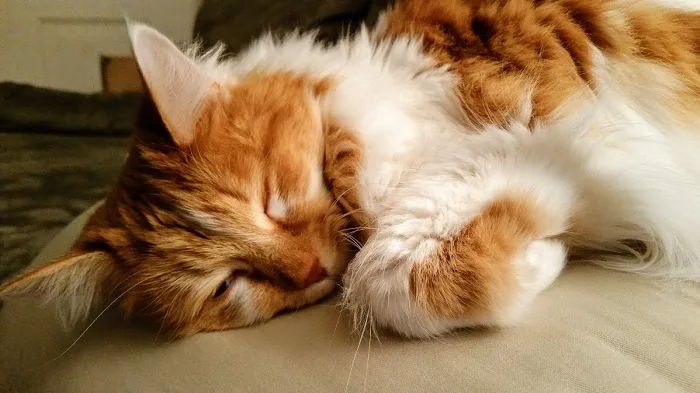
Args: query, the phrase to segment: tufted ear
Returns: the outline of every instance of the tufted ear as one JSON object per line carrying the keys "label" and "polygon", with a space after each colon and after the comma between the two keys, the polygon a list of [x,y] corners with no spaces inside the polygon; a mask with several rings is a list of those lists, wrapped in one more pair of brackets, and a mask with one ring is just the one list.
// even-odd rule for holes
{"label": "tufted ear", "polygon": [[60,317],[66,327],[72,326],[82,321],[90,314],[94,307],[100,304],[104,300],[106,284],[114,272],[115,268],[112,258],[106,253],[100,251],[88,252],[73,251],[63,257],[58,259],[43,267],[27,272],[12,280],[0,286],[0,297],[26,297],[31,296],[43,298],[48,302],[54,302],[58,303]]}
{"label": "tufted ear", "polygon": [[127,21],[128,29],[133,52],[143,79],[147,87],[164,123],[170,132],[175,143],[182,147],[188,145],[194,140],[198,109],[202,102],[213,87],[213,82],[197,65],[193,60],[189,58],[166,37],[153,28],[143,24]]}

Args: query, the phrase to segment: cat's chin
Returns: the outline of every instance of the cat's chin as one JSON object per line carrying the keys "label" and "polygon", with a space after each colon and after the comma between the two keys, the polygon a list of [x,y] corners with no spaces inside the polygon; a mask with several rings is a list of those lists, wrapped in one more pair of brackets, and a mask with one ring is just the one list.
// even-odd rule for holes
{"label": "cat's chin", "polygon": [[319,302],[331,296],[338,290],[341,277],[339,276],[325,278],[311,285],[304,290],[304,295],[306,304],[303,304],[296,308],[309,306]]}
{"label": "cat's chin", "polygon": [[[278,304],[271,309],[265,309],[265,305],[252,302],[245,302],[246,306],[239,310],[239,319],[228,323],[220,324],[214,327],[205,327],[194,330],[185,330],[175,333],[174,338],[185,338],[197,333],[202,333],[233,330],[254,327],[258,325],[266,323],[278,317],[303,308],[309,307],[326,299],[334,295],[339,286],[340,275],[324,278],[306,288],[287,292],[282,296],[286,297],[287,304]],[[282,300],[278,296],[277,300]]]}

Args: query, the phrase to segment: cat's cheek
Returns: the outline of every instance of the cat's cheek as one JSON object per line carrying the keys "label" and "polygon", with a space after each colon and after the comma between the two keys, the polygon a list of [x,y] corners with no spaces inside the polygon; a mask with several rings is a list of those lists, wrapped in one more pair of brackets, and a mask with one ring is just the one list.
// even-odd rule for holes
{"label": "cat's cheek", "polygon": [[239,326],[246,326],[251,325],[263,319],[267,319],[261,313],[258,305],[259,301],[258,297],[260,296],[259,291],[254,287],[252,282],[244,278],[238,278],[231,289],[230,301],[235,305],[237,311],[236,314],[236,324]]}
{"label": "cat's cheek", "polygon": [[334,280],[327,278],[313,284],[306,288],[297,290],[289,290],[278,287],[268,282],[258,281],[251,281],[244,279],[238,280],[230,298],[237,310],[236,326],[241,327],[251,325],[271,319],[282,311],[289,310],[295,310],[316,303],[331,294],[338,285]]}

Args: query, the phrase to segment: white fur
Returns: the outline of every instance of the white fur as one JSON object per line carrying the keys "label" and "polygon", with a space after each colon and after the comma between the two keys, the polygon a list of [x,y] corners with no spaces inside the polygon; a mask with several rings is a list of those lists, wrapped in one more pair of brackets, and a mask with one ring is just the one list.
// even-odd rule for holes
{"label": "white fur", "polygon": [[547,241],[534,242],[513,260],[520,289],[503,310],[496,310],[493,314],[458,320],[439,318],[419,309],[409,295],[408,276],[413,266],[426,260],[437,248],[464,227],[489,202],[506,192],[521,192],[532,196],[539,209],[550,213],[550,227],[543,229],[542,238],[558,235],[566,230],[569,215],[577,198],[576,188],[567,178],[568,164],[555,159],[560,146],[556,143],[546,144],[543,132],[533,136],[514,127],[514,132],[494,129],[482,134],[466,135],[455,132],[444,136],[448,143],[431,145],[422,151],[412,171],[404,174],[401,184],[382,204],[385,208],[378,217],[376,231],[350,265],[345,280],[345,304],[360,316],[357,321],[363,324],[366,313],[371,313],[373,322],[393,329],[405,335],[423,337],[436,335],[457,327],[480,325],[499,325],[515,323],[536,296],[556,277],[563,266],[565,258],[564,248],[560,243]]}
{"label": "white fur", "polygon": [[211,214],[200,210],[187,207],[183,207],[182,212],[183,216],[188,220],[194,223],[199,227],[203,228],[209,231],[214,232],[221,231],[222,224]]}
{"label": "white fur", "polygon": [[653,0],[653,4],[654,3],[684,10],[689,10],[700,11],[700,3],[696,0]]}
{"label": "white fur", "polygon": [[113,262],[107,254],[100,252],[91,252],[76,256],[67,257],[56,263],[61,265],[59,269],[42,268],[32,273],[26,278],[18,282],[11,281],[0,289],[0,296],[22,296],[35,293],[41,294],[41,298],[48,303],[53,301],[57,306],[58,317],[63,327],[67,330],[83,323],[96,307],[103,304],[104,296],[102,284],[108,277],[114,269]]}
{"label": "white fur", "polygon": [[[371,34],[364,29],[355,37],[342,40],[333,48],[314,44],[314,36],[293,34],[278,42],[266,35],[233,60],[216,61],[217,51],[194,60],[212,80],[235,81],[250,71],[289,71],[319,77],[332,76],[337,83],[323,103],[323,112],[355,133],[366,149],[359,185],[363,209],[375,219],[376,231],[351,264],[345,278],[344,304],[355,312],[357,323],[376,323],[410,336],[431,336],[462,326],[516,323],[534,298],[557,277],[565,262],[566,250],[562,242],[549,239],[571,232],[576,246],[584,245],[594,250],[627,252],[592,261],[616,269],[694,280],[700,279],[700,131],[666,114],[672,111],[658,100],[680,83],[668,70],[647,64],[623,66],[597,52],[595,68],[600,87],[594,98],[583,95],[564,104],[578,107],[577,117],[555,117],[531,130],[526,127],[531,106],[529,92],[521,91],[522,116],[505,129],[467,127],[454,88],[454,77],[447,69],[434,67],[432,59],[423,54],[418,40],[401,37],[391,42],[373,43]],[[439,318],[415,304],[407,288],[410,268],[425,261],[438,247],[465,226],[489,202],[507,192],[524,192],[532,197],[538,210],[548,213],[547,226],[513,261],[519,288],[503,309],[465,320]],[[638,256],[623,242],[627,238],[644,242],[648,253]],[[660,83],[648,83],[639,77],[654,74]]]}
{"label": "white fur", "polygon": [[309,183],[306,194],[306,200],[312,200],[317,197],[325,191],[324,186],[324,182],[322,170],[319,168],[312,168],[310,175]]}
{"label": "white fur", "polygon": [[268,203],[266,209],[266,214],[273,219],[277,219],[282,220],[286,218],[288,208],[286,203],[276,194],[274,194],[269,197]]}
{"label": "white fur", "polygon": [[229,297],[231,302],[236,304],[238,308],[237,309],[238,320],[241,325],[242,326],[254,324],[260,317],[260,313],[257,309],[253,301],[254,291],[247,279],[243,278],[235,280],[231,289]]}

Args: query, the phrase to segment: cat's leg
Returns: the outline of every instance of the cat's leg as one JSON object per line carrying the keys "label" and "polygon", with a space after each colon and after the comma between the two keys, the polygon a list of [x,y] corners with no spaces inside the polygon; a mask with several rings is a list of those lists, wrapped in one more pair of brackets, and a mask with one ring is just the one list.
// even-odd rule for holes
{"label": "cat's leg", "polygon": [[[377,220],[377,228],[351,264],[344,280],[344,305],[353,312],[356,324],[370,323],[389,328],[403,335],[415,337],[431,337],[460,327],[508,325],[518,321],[538,293],[550,285],[563,268],[566,257],[565,247],[555,236],[565,231],[574,196],[564,184],[546,180],[539,184],[540,178],[530,178],[535,187],[498,187],[491,193],[475,192],[463,184],[453,185],[445,182],[417,189],[412,196],[404,195],[394,200],[392,208]],[[457,199],[470,195],[475,198],[466,201]]]}

